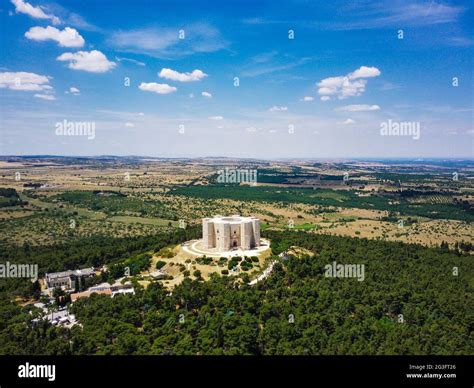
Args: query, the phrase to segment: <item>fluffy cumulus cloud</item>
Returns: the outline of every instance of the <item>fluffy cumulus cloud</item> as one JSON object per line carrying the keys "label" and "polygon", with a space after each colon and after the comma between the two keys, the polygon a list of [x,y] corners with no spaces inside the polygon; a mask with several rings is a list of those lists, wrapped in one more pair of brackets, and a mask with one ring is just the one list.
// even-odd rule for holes
{"label": "fluffy cumulus cloud", "polygon": [[16,13],[20,13],[28,15],[33,18],[38,19],[47,19],[51,20],[54,24],[58,24],[61,22],[59,18],[53,15],[45,13],[42,7],[34,7],[29,3],[25,1],[21,0],[10,0],[15,7]]}
{"label": "fluffy cumulus cloud", "polygon": [[348,76],[352,79],[377,77],[381,74],[380,70],[375,67],[372,67],[362,66]]}
{"label": "fluffy cumulus cloud", "polygon": [[309,102],[314,100],[314,98],[310,96],[306,96],[302,98],[301,101],[305,102]]}
{"label": "fluffy cumulus cloud", "polygon": [[106,56],[101,52],[97,50],[88,51],[79,51],[75,53],[64,53],[57,58],[57,60],[62,61],[68,61],[69,63],[68,68],[75,70],[80,70],[97,73],[103,73],[108,71],[112,69],[116,66],[116,63],[108,60]]}
{"label": "fluffy cumulus cloud", "polygon": [[224,119],[223,116],[211,116],[207,118],[210,120],[222,120]]}
{"label": "fluffy cumulus cloud", "polygon": [[274,112],[287,111],[288,109],[288,107],[286,106],[274,106],[269,109],[270,112]]}
{"label": "fluffy cumulus cloud", "polygon": [[159,77],[175,81],[184,82],[200,81],[202,79],[209,76],[202,71],[198,69],[193,70],[192,72],[180,73],[174,70],[167,68],[163,68],[158,75]]}
{"label": "fluffy cumulus cloud", "polygon": [[149,83],[145,83],[143,82],[139,85],[139,89],[143,91],[153,92],[159,94],[168,94],[176,91],[178,89],[175,87],[171,86],[167,84],[161,84],[153,82]]}
{"label": "fluffy cumulus cloud", "polygon": [[212,98],[212,94],[206,91],[203,91],[201,94],[203,97]]}
{"label": "fluffy cumulus cloud", "polygon": [[341,107],[334,109],[337,111],[360,112],[363,111],[376,111],[381,109],[378,105],[358,104],[360,105],[349,105]]}
{"label": "fluffy cumulus cloud", "polygon": [[78,88],[74,87],[70,87],[68,91],[65,92],[68,93],[75,95],[79,95],[80,94],[80,90]]}
{"label": "fluffy cumulus cloud", "polygon": [[33,73],[25,72],[4,72],[0,74],[0,88],[5,88],[13,90],[36,91],[47,91],[52,89],[51,85],[49,85],[49,78],[46,76]]}
{"label": "fluffy cumulus cloud", "polygon": [[322,80],[317,84],[318,88],[318,93],[321,97],[321,101],[327,101],[336,96],[339,99],[344,99],[350,97],[361,95],[365,90],[367,82],[367,78],[377,77],[381,74],[380,70],[375,67],[360,66],[360,68],[344,76],[329,77]]}
{"label": "fluffy cumulus cloud", "polygon": [[62,47],[82,47],[85,42],[82,36],[73,28],[67,27],[62,30],[60,30],[54,27],[49,26],[45,28],[41,27],[32,27],[25,33],[25,37],[32,40],[38,41],[42,41],[51,40],[55,41]]}
{"label": "fluffy cumulus cloud", "polygon": [[125,125],[125,127],[130,128],[134,128],[135,126],[135,124],[130,122],[126,122]]}
{"label": "fluffy cumulus cloud", "polygon": [[355,121],[353,119],[349,118],[347,119],[340,123],[340,124],[345,125],[350,125],[355,124]]}

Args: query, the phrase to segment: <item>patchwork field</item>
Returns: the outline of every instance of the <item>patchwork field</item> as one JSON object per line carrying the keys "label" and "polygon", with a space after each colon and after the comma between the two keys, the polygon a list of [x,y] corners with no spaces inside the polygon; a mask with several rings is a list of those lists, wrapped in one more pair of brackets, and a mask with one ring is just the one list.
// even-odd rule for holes
{"label": "patchwork field", "polygon": [[[389,173],[386,164],[354,162],[341,165],[301,162],[296,166],[280,162],[252,162],[246,166],[258,170],[258,185],[238,184],[216,184],[216,173],[224,168],[242,167],[243,161],[225,160],[205,160],[183,161],[114,159],[110,160],[31,159],[2,160],[0,166],[0,188],[5,191],[0,196],[0,225],[3,231],[1,241],[8,245],[28,243],[34,245],[51,244],[76,238],[99,236],[131,237],[149,235],[165,230],[199,224],[201,218],[218,214],[251,214],[260,218],[265,229],[283,230],[292,228],[318,233],[400,241],[437,247],[443,240],[452,247],[461,242],[473,243],[473,209],[473,164],[440,166],[418,165],[407,174],[407,166],[392,166]],[[455,169],[460,179],[453,181],[451,175]],[[344,181],[345,173],[350,179]]]}

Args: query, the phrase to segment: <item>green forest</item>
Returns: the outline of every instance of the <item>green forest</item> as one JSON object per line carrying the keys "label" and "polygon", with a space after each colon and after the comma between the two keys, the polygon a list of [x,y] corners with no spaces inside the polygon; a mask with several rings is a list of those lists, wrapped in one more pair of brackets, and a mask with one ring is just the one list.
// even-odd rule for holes
{"label": "green forest", "polygon": [[[28,354],[81,355],[85,354],[222,355],[344,355],[380,354],[421,355],[474,354],[474,340],[472,332],[474,324],[473,306],[474,267],[470,256],[443,248],[430,248],[393,242],[311,234],[303,232],[280,232],[266,231],[264,237],[271,239],[273,253],[278,261],[269,277],[254,286],[247,285],[248,275],[237,277],[215,276],[208,281],[186,279],[170,293],[157,282],[144,289],[136,284],[136,295],[118,295],[113,298],[103,295],[96,295],[78,301],[69,308],[83,325],[69,329],[51,326],[43,321],[33,326],[34,308],[21,308],[12,301],[12,290],[3,288],[0,294],[0,354]],[[82,245],[50,247],[36,252],[42,270],[69,268],[81,264],[96,264],[102,260],[118,260],[190,238],[197,230],[188,230],[129,241],[130,239],[104,241]],[[323,265],[334,262],[365,265],[365,281],[352,278],[326,278]],[[283,258],[275,256],[293,246],[309,249],[315,256],[291,256]],[[28,251],[4,253],[11,261],[22,260]],[[459,268],[454,276],[453,267]]]}
{"label": "green forest", "polygon": [[21,201],[16,190],[11,188],[0,188],[0,208],[4,207],[8,207],[19,206],[26,204],[25,202]]}

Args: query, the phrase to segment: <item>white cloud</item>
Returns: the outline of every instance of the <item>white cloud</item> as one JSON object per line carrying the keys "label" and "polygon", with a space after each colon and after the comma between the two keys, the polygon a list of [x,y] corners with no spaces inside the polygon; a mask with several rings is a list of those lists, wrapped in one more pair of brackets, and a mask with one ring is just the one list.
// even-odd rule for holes
{"label": "white cloud", "polygon": [[83,38],[76,29],[68,27],[67,26],[64,30],[60,30],[54,27],[49,26],[45,28],[41,27],[32,27],[25,33],[25,37],[32,40],[40,41],[53,40],[58,42],[59,46],[64,47],[82,47],[85,42]]}
{"label": "white cloud", "polygon": [[189,72],[184,73],[180,73],[174,70],[167,68],[163,68],[158,75],[159,77],[175,81],[184,82],[198,81],[208,76],[208,75],[198,69],[193,70],[190,74]]}
{"label": "white cloud", "polygon": [[53,15],[46,14],[40,6],[36,7],[33,6],[29,3],[22,0],[10,0],[15,7],[16,13],[22,13],[28,15],[33,18],[38,19],[51,19],[54,24],[58,24],[61,22],[59,18]]}
{"label": "white cloud", "polygon": [[359,105],[350,105],[341,107],[334,109],[337,111],[347,111],[352,112],[369,111],[373,111],[380,110],[380,107],[377,105],[373,105],[361,104]]}
{"label": "white cloud", "polygon": [[314,99],[314,98],[310,96],[306,96],[304,97],[299,101],[308,102],[313,101]]}
{"label": "white cloud", "polygon": [[49,78],[46,76],[33,73],[25,72],[4,72],[0,74],[0,88],[7,88],[13,90],[38,91],[51,90],[52,88],[49,84]]}
{"label": "white cloud", "polygon": [[139,112],[138,114],[139,116],[143,116],[146,115],[142,112]]}
{"label": "white cloud", "polygon": [[202,92],[201,94],[203,97],[212,98],[212,94],[206,91]]}
{"label": "white cloud", "polygon": [[74,87],[70,87],[65,93],[67,94],[80,95],[80,90],[78,88]]}
{"label": "white cloud", "polygon": [[370,78],[379,76],[381,74],[380,70],[375,67],[372,67],[362,66],[349,75],[351,79],[366,78]]}
{"label": "white cloud", "polygon": [[349,118],[344,121],[339,124],[346,125],[350,125],[355,123],[355,121],[353,119]]}
{"label": "white cloud", "polygon": [[34,94],[34,97],[46,100],[51,100],[49,101],[56,100],[55,96],[48,94]]}
{"label": "white cloud", "polygon": [[168,94],[176,91],[178,89],[175,87],[171,86],[167,84],[160,84],[153,82],[149,83],[145,83],[143,82],[139,85],[139,89],[145,91],[153,92],[159,94]]}
{"label": "white cloud", "polygon": [[269,111],[272,112],[287,111],[288,109],[288,107],[286,106],[274,106],[270,108]]}
{"label": "white cloud", "polygon": [[344,99],[348,97],[357,96],[362,94],[365,90],[367,80],[356,80],[352,81],[346,76],[340,76],[338,77],[333,77],[327,78],[318,83],[318,94],[324,96],[328,97],[332,96],[336,96],[340,99]]}
{"label": "white cloud", "polygon": [[223,116],[211,116],[207,118],[210,120],[222,120],[224,119]]}
{"label": "white cloud", "polygon": [[317,84],[318,88],[318,93],[321,97],[321,100],[326,101],[334,96],[340,99],[344,99],[348,97],[357,96],[361,95],[365,90],[367,82],[366,78],[378,77],[381,73],[380,70],[374,67],[361,66],[360,68],[344,76],[329,77],[322,80]]}
{"label": "white cloud", "polygon": [[131,128],[135,127],[135,124],[130,122],[126,122],[125,125],[125,127]]}
{"label": "white cloud", "polygon": [[75,53],[64,53],[57,58],[57,60],[62,61],[69,61],[68,68],[75,70],[81,70],[90,72],[101,73],[107,72],[115,67],[116,63],[108,60],[106,56],[102,52],[95,50],[89,52],[85,51],[79,51]]}

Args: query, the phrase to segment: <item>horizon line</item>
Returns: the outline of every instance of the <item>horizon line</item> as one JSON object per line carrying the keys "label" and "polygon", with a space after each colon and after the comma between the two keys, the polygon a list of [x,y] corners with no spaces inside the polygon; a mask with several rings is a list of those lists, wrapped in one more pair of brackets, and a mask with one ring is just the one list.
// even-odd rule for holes
{"label": "horizon line", "polygon": [[20,158],[24,157],[53,158],[87,158],[91,159],[100,158],[129,158],[152,159],[231,159],[254,160],[263,160],[267,161],[278,160],[412,160],[416,161],[431,160],[470,160],[474,161],[474,156],[452,156],[448,157],[440,156],[427,156],[423,157],[417,156],[393,156],[389,157],[383,156],[368,156],[364,157],[358,156],[345,156],[323,157],[294,157],[290,156],[284,157],[247,157],[215,155],[197,156],[164,156],[134,155],[132,154],[124,155],[104,154],[100,155],[73,155],[51,154],[0,154],[0,158],[10,158],[15,157]]}

